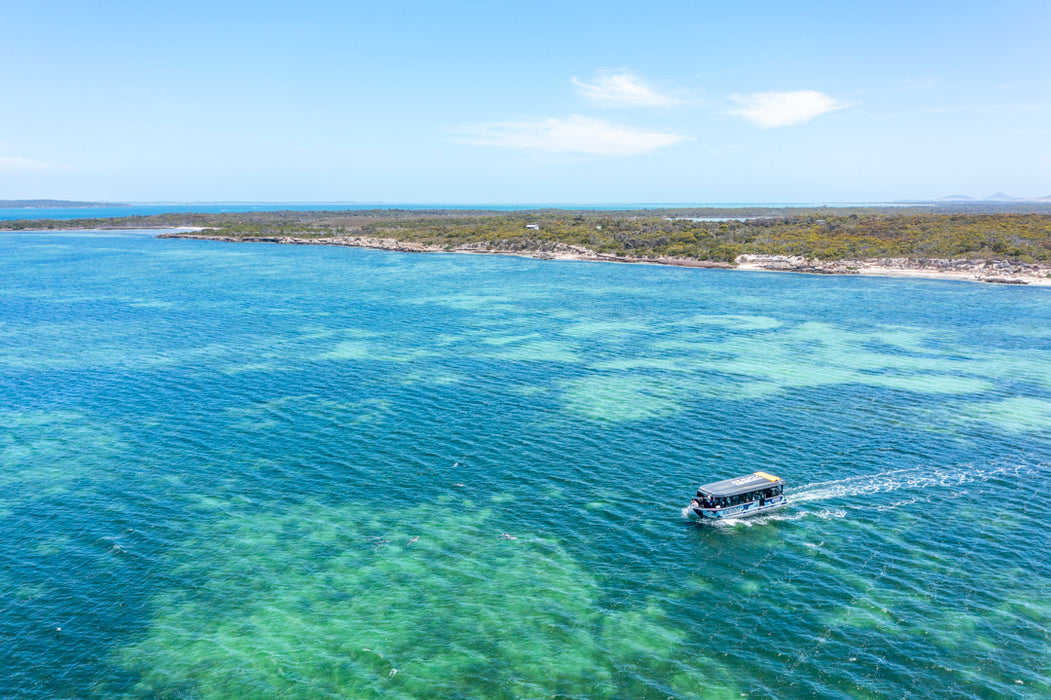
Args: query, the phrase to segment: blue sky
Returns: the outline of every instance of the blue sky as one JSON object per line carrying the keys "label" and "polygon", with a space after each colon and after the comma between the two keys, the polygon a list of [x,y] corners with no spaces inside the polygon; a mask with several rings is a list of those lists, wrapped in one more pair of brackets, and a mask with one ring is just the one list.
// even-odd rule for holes
{"label": "blue sky", "polygon": [[791,202],[891,200],[1005,192],[1015,196],[1051,196],[1051,2],[844,2],[446,3],[398,2],[44,2],[0,1],[0,198],[44,197],[130,201],[335,201],[477,203]]}

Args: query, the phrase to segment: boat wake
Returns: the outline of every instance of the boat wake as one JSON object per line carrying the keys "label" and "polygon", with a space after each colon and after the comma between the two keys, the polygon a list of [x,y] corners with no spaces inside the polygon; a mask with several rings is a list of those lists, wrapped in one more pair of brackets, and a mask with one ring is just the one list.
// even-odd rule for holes
{"label": "boat wake", "polygon": [[894,504],[898,506],[913,503],[922,498],[918,492],[934,489],[942,491],[972,483],[989,481],[997,478],[1025,476],[1048,470],[1049,464],[992,463],[983,465],[966,464],[948,467],[910,468],[887,471],[872,475],[862,475],[836,480],[807,484],[791,491],[789,497],[792,504],[801,504],[903,491],[903,500]]}

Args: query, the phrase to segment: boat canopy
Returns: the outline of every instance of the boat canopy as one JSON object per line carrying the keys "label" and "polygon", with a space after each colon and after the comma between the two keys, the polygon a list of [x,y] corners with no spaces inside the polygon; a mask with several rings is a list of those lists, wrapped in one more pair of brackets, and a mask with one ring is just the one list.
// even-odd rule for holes
{"label": "boat canopy", "polygon": [[752,474],[702,485],[698,490],[702,493],[715,497],[728,497],[750,492],[772,488],[785,484],[782,478],[760,471]]}

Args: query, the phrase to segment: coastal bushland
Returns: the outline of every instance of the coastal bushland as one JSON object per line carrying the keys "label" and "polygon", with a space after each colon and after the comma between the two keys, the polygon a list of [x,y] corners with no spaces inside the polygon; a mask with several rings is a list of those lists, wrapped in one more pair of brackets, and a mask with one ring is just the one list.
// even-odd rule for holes
{"label": "coastal bushland", "polygon": [[292,211],[215,214],[171,214],[103,219],[0,221],[0,227],[9,230],[96,228],[203,227],[216,235],[239,238],[272,237],[320,238],[342,236],[363,236],[405,241],[452,250],[466,246],[505,250],[536,251],[559,245],[582,246],[599,253],[630,258],[666,258],[731,262],[741,254],[797,256],[823,260],[890,258],[1002,259],[1027,263],[1051,261],[1051,213],[982,212],[912,208],[839,208],[783,209],[752,207],[736,209],[667,209],[603,211],[544,210],[499,212],[475,210],[373,210],[353,212],[308,212]]}

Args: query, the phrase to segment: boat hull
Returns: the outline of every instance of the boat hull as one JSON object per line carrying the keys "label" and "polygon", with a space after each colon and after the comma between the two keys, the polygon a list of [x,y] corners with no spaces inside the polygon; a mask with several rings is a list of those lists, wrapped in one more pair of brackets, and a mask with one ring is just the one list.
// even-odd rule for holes
{"label": "boat hull", "polygon": [[700,508],[692,506],[688,508],[690,519],[698,521],[708,521],[738,519],[757,515],[782,508],[788,504],[788,499],[783,495],[777,498],[767,499],[763,505],[756,501],[724,508]]}

